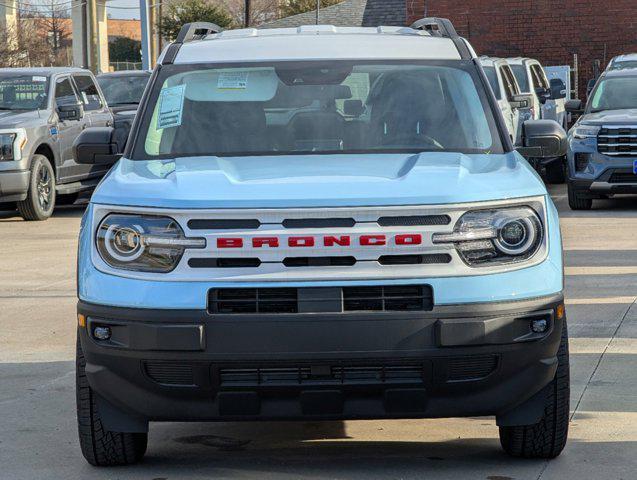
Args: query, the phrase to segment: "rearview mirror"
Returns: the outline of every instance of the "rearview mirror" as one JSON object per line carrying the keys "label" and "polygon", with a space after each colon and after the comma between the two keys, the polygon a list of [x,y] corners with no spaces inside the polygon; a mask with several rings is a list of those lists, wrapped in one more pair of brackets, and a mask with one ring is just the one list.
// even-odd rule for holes
{"label": "rearview mirror", "polygon": [[566,85],[560,78],[555,78],[550,80],[551,99],[555,99],[554,100],[566,98],[567,94]]}
{"label": "rearview mirror", "polygon": [[344,114],[348,116],[359,117],[365,111],[363,103],[360,99],[356,99],[352,100],[344,100]]}
{"label": "rearview mirror", "polygon": [[515,109],[519,109],[530,108],[533,102],[532,95],[530,94],[516,94],[512,96],[510,103],[511,108]]}
{"label": "rearview mirror", "polygon": [[84,112],[82,103],[74,103],[76,104],[58,105],[57,108],[58,119],[62,121],[67,120],[80,120],[83,116]]}
{"label": "rearview mirror", "polygon": [[112,127],[93,127],[85,130],[76,138],[73,144],[73,154],[75,162],[79,164],[111,164],[116,162],[121,156],[120,149],[114,135],[115,131]]}
{"label": "rearview mirror", "polygon": [[523,146],[518,148],[518,152],[528,158],[542,158],[561,157],[565,155],[567,150],[567,138],[566,133],[562,127],[554,120],[528,120],[523,123],[523,132],[522,136]]}
{"label": "rearview mirror", "polygon": [[578,99],[573,99],[565,102],[565,110],[570,113],[577,113],[581,112],[582,108],[582,101]]}

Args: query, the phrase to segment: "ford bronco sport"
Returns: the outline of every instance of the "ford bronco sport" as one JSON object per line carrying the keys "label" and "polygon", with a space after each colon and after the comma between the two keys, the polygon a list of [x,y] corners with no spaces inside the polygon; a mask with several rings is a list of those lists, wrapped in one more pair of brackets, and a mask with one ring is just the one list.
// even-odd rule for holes
{"label": "ford bronco sport", "polygon": [[[550,458],[561,453],[567,438],[569,401],[568,339],[563,299],[562,254],[557,212],[540,178],[512,145],[501,114],[475,52],[446,19],[429,18],[408,27],[346,28],[311,26],[290,29],[221,31],[211,24],[185,24],[177,39],[162,54],[141,102],[125,152],[94,193],[80,227],[78,269],[77,409],[81,450],[91,465],[127,464],[140,460],[146,450],[149,422],[172,421],[379,419],[495,415],[503,448],[514,456]],[[564,155],[566,136],[554,121],[526,121],[522,152],[533,157]],[[111,128],[87,129],[75,143],[76,158],[84,164],[103,164],[117,160]]]}
{"label": "ford bronco sport", "polygon": [[76,163],[73,158],[73,141],[87,127],[104,127],[112,124],[112,116],[91,72],[83,69],[53,67],[47,68],[0,69],[0,202],[16,202],[19,213],[27,220],[45,220],[53,213],[57,194],[73,194],[93,188],[108,169],[108,165],[85,165]]}

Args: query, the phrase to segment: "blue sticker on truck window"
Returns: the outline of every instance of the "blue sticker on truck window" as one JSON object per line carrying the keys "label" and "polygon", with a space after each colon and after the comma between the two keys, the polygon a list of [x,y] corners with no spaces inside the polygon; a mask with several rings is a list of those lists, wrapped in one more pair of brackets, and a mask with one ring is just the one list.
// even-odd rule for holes
{"label": "blue sticker on truck window", "polygon": [[185,92],[185,85],[180,85],[178,86],[162,89],[160,95],[159,110],[157,120],[157,129],[163,129],[173,127],[180,126],[182,121],[182,115]]}
{"label": "blue sticker on truck window", "polygon": [[637,174],[637,160],[634,160],[633,163],[633,172],[636,176]]}

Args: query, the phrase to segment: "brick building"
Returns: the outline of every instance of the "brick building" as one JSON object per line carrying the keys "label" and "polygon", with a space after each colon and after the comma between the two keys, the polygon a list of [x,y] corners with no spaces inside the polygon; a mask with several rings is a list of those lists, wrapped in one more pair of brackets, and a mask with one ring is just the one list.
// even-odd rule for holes
{"label": "brick building", "polygon": [[437,16],[450,18],[461,35],[468,38],[478,53],[504,57],[519,56],[529,56],[537,58],[545,65],[573,65],[574,54],[577,54],[579,67],[579,92],[582,97],[587,80],[593,77],[594,62],[598,61],[602,70],[613,56],[628,52],[637,52],[637,0],[608,0],[604,2],[593,0],[435,0],[407,1],[409,21],[425,16],[425,7],[427,16]]}

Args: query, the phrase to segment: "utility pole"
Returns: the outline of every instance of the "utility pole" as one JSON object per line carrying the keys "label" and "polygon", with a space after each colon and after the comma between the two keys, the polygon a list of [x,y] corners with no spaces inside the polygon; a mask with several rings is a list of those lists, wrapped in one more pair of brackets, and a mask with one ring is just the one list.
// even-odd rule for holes
{"label": "utility pole", "polygon": [[320,21],[320,0],[316,0],[316,25],[319,25]]}
{"label": "utility pole", "polygon": [[251,0],[245,0],[244,3],[244,26],[245,28],[249,28],[250,24],[251,6]]}
{"label": "utility pole", "polygon": [[147,0],[139,0],[140,10],[141,35],[142,57],[142,70],[151,70],[150,53],[151,53],[150,42],[149,20],[147,4]]}
{"label": "utility pole", "polygon": [[149,65],[150,69],[154,67],[154,63],[157,56],[156,14],[156,7],[153,2],[157,0],[150,0],[150,3],[148,5],[148,17],[149,21],[148,26],[148,31],[150,39]]}
{"label": "utility pole", "polygon": [[88,39],[89,37],[89,67],[94,73],[98,73],[99,67],[99,44],[98,33],[97,10],[96,0],[87,0],[86,3],[88,16],[89,32]]}

